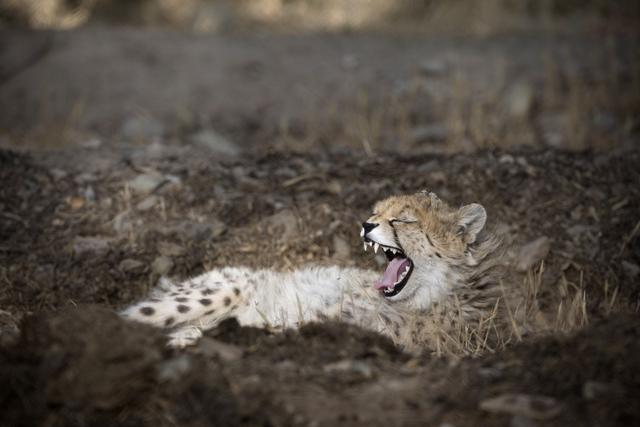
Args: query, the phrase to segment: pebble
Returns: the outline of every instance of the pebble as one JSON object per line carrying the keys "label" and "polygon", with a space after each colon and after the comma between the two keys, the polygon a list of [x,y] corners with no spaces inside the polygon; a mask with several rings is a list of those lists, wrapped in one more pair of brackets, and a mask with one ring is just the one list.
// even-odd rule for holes
{"label": "pebble", "polygon": [[159,199],[156,195],[151,195],[145,198],[136,205],[136,209],[143,212],[151,209],[157,205],[159,201]]}
{"label": "pebble", "polygon": [[161,276],[167,275],[170,272],[174,265],[174,263],[172,259],[168,257],[164,256],[159,256],[153,261],[152,268],[154,273]]}
{"label": "pebble", "polygon": [[145,264],[143,262],[133,259],[125,259],[119,263],[119,269],[126,273],[138,273],[143,272],[145,268]]}
{"label": "pebble", "polygon": [[549,397],[538,395],[532,395],[513,393],[508,393],[482,400],[479,405],[479,409],[493,413],[505,413],[517,416],[525,417],[536,420],[547,420],[556,417],[561,411],[561,407],[555,399]]}
{"label": "pebble", "polygon": [[122,126],[121,131],[122,137],[130,141],[139,142],[148,142],[161,136],[164,131],[162,123],[151,117],[147,116],[134,116],[127,119]]}
{"label": "pebble", "polygon": [[207,148],[207,149],[216,154],[231,156],[239,155],[241,151],[239,147],[228,139],[216,132],[210,129],[205,129],[196,133],[190,137],[190,141],[192,144]]}
{"label": "pebble", "polygon": [[99,255],[106,253],[109,249],[109,240],[104,238],[98,237],[81,237],[79,236],[74,239],[73,244],[73,251],[76,256],[87,254]]}
{"label": "pebble", "polygon": [[165,177],[160,174],[156,173],[145,173],[137,176],[131,180],[126,183],[134,193],[141,194],[148,194],[152,192],[156,189],[165,181]]}
{"label": "pebble", "polygon": [[240,347],[222,342],[209,337],[205,337],[200,340],[198,347],[198,351],[205,355],[210,357],[213,356],[218,357],[220,360],[229,362],[237,360],[242,357],[243,351]]}
{"label": "pebble", "polygon": [[370,366],[366,363],[362,361],[354,360],[343,360],[337,362],[331,363],[324,366],[323,370],[327,373],[344,373],[349,372],[354,373],[363,378],[373,378],[373,372]]}

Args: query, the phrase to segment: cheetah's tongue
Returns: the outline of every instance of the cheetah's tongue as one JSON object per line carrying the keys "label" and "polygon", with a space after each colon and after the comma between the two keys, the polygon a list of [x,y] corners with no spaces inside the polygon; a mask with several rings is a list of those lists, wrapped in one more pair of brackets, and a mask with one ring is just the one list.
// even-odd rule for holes
{"label": "cheetah's tongue", "polygon": [[383,288],[393,289],[396,283],[399,282],[401,275],[410,264],[410,260],[407,258],[395,258],[390,261],[386,269],[382,278],[374,283],[374,288],[377,289],[385,289]]}

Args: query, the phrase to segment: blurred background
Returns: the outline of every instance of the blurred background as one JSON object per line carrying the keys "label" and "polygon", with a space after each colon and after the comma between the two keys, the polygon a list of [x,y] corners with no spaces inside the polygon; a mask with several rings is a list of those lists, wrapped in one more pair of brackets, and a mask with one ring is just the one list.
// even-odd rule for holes
{"label": "blurred background", "polygon": [[573,150],[628,145],[638,135],[640,106],[640,55],[637,44],[640,1],[424,0],[406,1],[376,0],[228,0],[3,0],[0,4],[0,23],[3,33],[0,43],[0,135],[7,144],[46,146],[103,142],[199,141],[227,153],[272,147],[294,150],[349,148],[371,154],[377,151],[447,152],[499,146],[544,146]]}

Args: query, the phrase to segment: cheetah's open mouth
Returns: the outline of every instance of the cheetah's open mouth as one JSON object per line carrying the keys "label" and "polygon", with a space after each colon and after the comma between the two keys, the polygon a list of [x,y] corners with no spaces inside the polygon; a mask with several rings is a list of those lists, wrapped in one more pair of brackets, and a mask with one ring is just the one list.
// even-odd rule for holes
{"label": "cheetah's open mouth", "polygon": [[407,283],[413,270],[413,261],[405,255],[403,250],[397,247],[393,247],[380,244],[365,237],[364,240],[364,248],[366,252],[368,246],[373,247],[375,253],[381,247],[388,261],[388,264],[381,279],[374,283],[374,287],[380,290],[385,297],[392,297],[399,294]]}

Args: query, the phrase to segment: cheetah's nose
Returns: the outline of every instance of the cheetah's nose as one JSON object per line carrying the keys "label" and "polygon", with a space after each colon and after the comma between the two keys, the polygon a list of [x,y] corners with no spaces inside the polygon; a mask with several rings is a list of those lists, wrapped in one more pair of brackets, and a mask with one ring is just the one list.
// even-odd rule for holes
{"label": "cheetah's nose", "polygon": [[362,225],[364,232],[365,235],[379,225],[379,224],[364,222]]}

